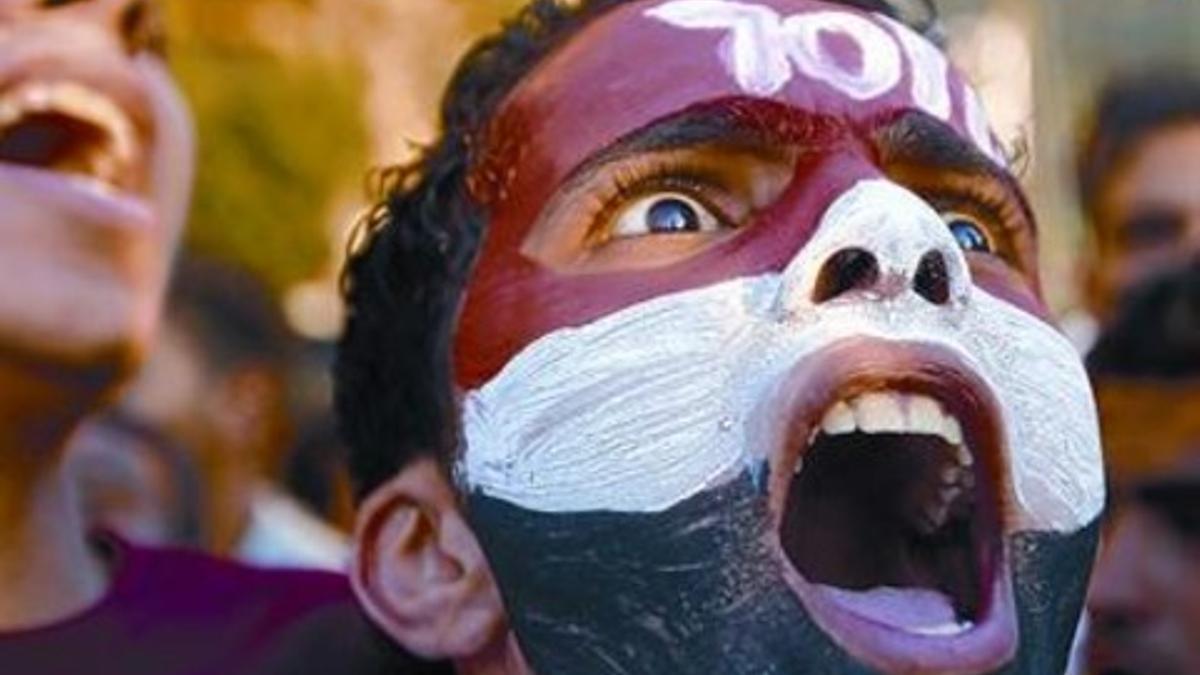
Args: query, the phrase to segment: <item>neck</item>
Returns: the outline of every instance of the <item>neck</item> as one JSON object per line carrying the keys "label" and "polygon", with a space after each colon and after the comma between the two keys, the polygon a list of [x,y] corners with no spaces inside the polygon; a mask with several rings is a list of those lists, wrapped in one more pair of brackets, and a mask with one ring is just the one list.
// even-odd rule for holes
{"label": "neck", "polygon": [[13,631],[46,625],[68,618],[96,602],[104,594],[106,581],[103,565],[89,547],[84,524],[69,483],[62,473],[59,460],[71,425],[29,423],[30,417],[0,414],[0,631]]}
{"label": "neck", "polygon": [[257,485],[256,476],[250,467],[233,464],[227,464],[213,470],[209,477],[210,488],[206,496],[207,501],[210,544],[211,551],[224,556],[236,556],[240,545],[249,527],[252,513],[254,492]]}

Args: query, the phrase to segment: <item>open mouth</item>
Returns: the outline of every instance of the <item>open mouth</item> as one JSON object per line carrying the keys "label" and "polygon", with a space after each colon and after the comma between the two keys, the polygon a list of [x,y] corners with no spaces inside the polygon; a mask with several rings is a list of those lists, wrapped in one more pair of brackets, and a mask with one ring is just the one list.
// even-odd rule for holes
{"label": "open mouth", "polygon": [[1004,465],[1000,416],[986,386],[952,356],[934,347],[859,341],[836,347],[800,365],[788,380],[796,384],[784,403],[794,414],[773,464],[772,498],[790,582],[815,620],[852,655],[883,671],[985,672],[1002,666],[1015,648],[1015,615],[1005,561],[1001,500]]}
{"label": "open mouth", "polygon": [[75,82],[26,82],[0,93],[0,163],[52,172],[82,181],[95,188],[122,191],[134,190],[139,184],[140,147],[136,127],[128,114],[108,96],[90,87]]}

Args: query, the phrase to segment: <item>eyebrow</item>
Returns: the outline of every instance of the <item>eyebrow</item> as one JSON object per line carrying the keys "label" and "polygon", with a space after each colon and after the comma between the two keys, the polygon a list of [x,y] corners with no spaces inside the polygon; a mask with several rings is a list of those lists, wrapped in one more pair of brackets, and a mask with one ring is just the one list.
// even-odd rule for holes
{"label": "eyebrow", "polygon": [[575,169],[565,183],[570,185],[586,179],[602,167],[628,158],[650,153],[661,153],[709,144],[752,149],[802,144],[811,145],[829,142],[832,138],[846,134],[846,128],[832,117],[771,105],[734,101],[706,105],[685,111],[635,131],[589,157]]}
{"label": "eyebrow", "polygon": [[987,180],[999,186],[1020,208],[1026,220],[1032,227],[1036,220],[1021,184],[1009,170],[993,161],[971,142],[965,139],[943,123],[923,112],[906,112],[877,131],[878,146],[885,163],[898,163],[933,168],[966,177]]}

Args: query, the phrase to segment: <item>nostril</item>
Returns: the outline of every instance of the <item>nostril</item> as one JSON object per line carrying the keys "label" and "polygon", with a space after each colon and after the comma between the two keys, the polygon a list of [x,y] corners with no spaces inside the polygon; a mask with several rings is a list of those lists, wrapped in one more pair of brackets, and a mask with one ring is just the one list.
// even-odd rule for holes
{"label": "nostril", "polygon": [[836,298],[850,291],[867,289],[877,284],[880,278],[880,269],[876,257],[868,251],[858,248],[849,248],[837,252],[826,261],[818,278],[813,299],[815,303],[822,303]]}
{"label": "nostril", "polygon": [[130,0],[119,15],[119,27],[127,49],[132,54],[148,51],[161,55],[165,52],[161,11],[157,4],[152,5],[146,0]]}
{"label": "nostril", "polygon": [[938,251],[931,251],[921,258],[913,283],[915,292],[928,301],[936,305],[944,305],[948,303],[950,298],[950,288],[948,267],[944,255]]}

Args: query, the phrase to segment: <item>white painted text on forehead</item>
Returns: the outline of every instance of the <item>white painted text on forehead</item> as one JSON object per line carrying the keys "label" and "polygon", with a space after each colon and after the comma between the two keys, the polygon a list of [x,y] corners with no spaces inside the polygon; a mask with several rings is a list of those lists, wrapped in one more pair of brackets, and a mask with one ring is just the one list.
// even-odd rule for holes
{"label": "white painted text on forehead", "polygon": [[[940,50],[905,26],[883,16],[880,24],[856,13],[840,11],[808,11],[784,17],[773,8],[759,4],[729,0],[671,0],[648,10],[646,16],[681,29],[725,32],[717,53],[728,73],[746,93],[758,96],[775,96],[799,76],[825,83],[854,101],[869,101],[896,91],[903,83],[906,63],[911,76],[909,95],[918,108],[942,121],[950,121],[953,111],[951,68]],[[963,85],[963,107],[972,141],[996,162],[1003,163],[986,123],[986,116],[975,93]],[[834,35],[850,41],[857,50],[857,63],[848,63],[829,52],[824,38]]]}

